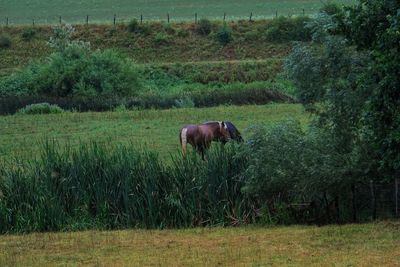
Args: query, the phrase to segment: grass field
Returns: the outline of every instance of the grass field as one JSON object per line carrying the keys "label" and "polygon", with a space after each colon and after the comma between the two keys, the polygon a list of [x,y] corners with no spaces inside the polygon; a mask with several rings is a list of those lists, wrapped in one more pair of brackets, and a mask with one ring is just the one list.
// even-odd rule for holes
{"label": "grass field", "polygon": [[67,233],[38,233],[26,235],[10,235],[0,236],[0,266],[119,266],[294,266],[398,266],[400,262],[400,224],[396,222],[383,222],[373,224],[317,227],[309,226],[274,227],[270,228],[252,227],[230,228],[202,228],[186,230],[156,230],[148,231],[144,230],[71,232]]}
{"label": "grass field", "polygon": [[[318,0],[269,0],[265,1],[255,0],[244,1],[238,0],[221,0],[217,1],[207,0],[200,1],[186,0],[175,0],[171,1],[161,0],[121,0],[117,1],[107,0],[91,1],[81,0],[77,1],[67,0],[23,0],[19,1],[7,0],[0,1],[0,18],[3,20],[2,24],[5,24],[5,18],[9,17],[9,24],[31,24],[34,18],[36,23],[47,24],[53,24],[58,23],[60,15],[65,22],[72,23],[85,23],[87,14],[92,22],[111,23],[115,13],[120,21],[126,21],[134,17],[139,17],[142,13],[145,20],[166,20],[167,12],[171,15],[171,20],[194,20],[194,14],[197,13],[199,18],[204,17],[211,19],[222,19],[224,13],[227,13],[227,19],[231,19],[248,18],[251,12],[253,12],[253,18],[262,17],[262,18],[275,16],[276,12],[281,15],[298,15],[303,14],[303,9],[306,14],[313,14],[321,7],[323,2]],[[332,2],[344,4],[353,4],[355,0],[336,0]]]}
{"label": "grass field", "polygon": [[180,128],[185,124],[202,122],[212,120],[230,120],[246,135],[245,129],[253,125],[263,123],[267,124],[288,119],[297,119],[306,124],[309,117],[303,110],[302,105],[286,104],[271,104],[263,106],[223,106],[212,108],[173,109],[167,110],[147,110],[120,112],[86,113],[70,113],[47,115],[34,115],[0,116],[0,158],[12,155],[30,156],[35,155],[42,141],[46,138],[51,138],[63,143],[68,142],[73,145],[91,140],[95,140],[100,142],[129,143],[147,147],[158,152],[163,156],[167,156],[179,149],[178,133]]}

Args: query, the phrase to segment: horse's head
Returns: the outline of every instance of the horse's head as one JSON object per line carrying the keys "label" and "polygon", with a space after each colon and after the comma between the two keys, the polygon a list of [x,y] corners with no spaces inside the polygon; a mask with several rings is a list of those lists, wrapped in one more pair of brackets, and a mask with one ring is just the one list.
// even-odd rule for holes
{"label": "horse's head", "polygon": [[241,134],[237,128],[229,121],[225,121],[225,125],[227,126],[230,136],[231,139],[236,141],[236,142],[240,143],[244,141],[241,135]]}
{"label": "horse's head", "polygon": [[223,121],[222,121],[220,122],[219,123],[219,130],[220,136],[222,140],[229,140],[231,137],[227,124]]}

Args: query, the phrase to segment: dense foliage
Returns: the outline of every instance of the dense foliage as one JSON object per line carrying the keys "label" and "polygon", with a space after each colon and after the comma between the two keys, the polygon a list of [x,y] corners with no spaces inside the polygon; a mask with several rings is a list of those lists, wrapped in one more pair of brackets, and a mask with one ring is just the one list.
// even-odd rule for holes
{"label": "dense foliage", "polygon": [[56,27],[54,31],[54,36],[50,39],[49,44],[56,51],[46,58],[46,62],[33,63],[20,71],[0,80],[0,92],[2,96],[21,96],[34,95],[60,97],[73,96],[134,96],[142,87],[138,75],[136,67],[133,63],[112,50],[99,51],[91,51],[88,43],[77,41],[72,41],[73,28],[69,26]]}
{"label": "dense foliage", "polygon": [[137,97],[126,97],[122,98],[118,97],[66,97],[62,98],[56,97],[31,96],[25,97],[16,97],[0,98],[0,114],[13,114],[19,109],[31,104],[45,102],[56,104],[66,110],[87,111],[103,111],[112,110],[118,106],[123,105],[127,108],[132,109],[143,108],[163,108],[182,107],[181,102],[183,98],[187,104],[190,103],[190,106],[201,107],[207,107],[230,104],[235,105],[260,104],[265,104],[273,102],[278,103],[294,102],[292,98],[281,91],[279,86],[270,85],[265,89],[256,83],[247,85],[243,89],[243,84],[239,83],[221,87],[211,88],[194,87],[192,91],[163,94],[162,92],[149,92]]}
{"label": "dense foliage", "polygon": [[331,133],[332,139],[336,144],[335,150],[342,153],[359,153],[347,170],[354,174],[361,171],[372,179],[384,179],[398,176],[400,158],[399,153],[400,143],[397,137],[400,131],[399,116],[399,106],[400,96],[398,90],[400,82],[399,77],[399,15],[398,11],[400,7],[398,1],[361,1],[359,5],[347,8],[347,14],[339,8],[329,8],[331,14],[324,12],[318,16],[316,20],[308,25],[313,34],[313,43],[309,45],[300,44],[296,46],[286,62],[286,69],[299,90],[299,99],[308,107],[318,115],[318,122],[320,126]]}
{"label": "dense foliage", "polygon": [[1,34],[0,37],[0,49],[3,49],[11,47],[12,42],[10,36],[6,34]]}
{"label": "dense foliage", "polygon": [[306,22],[310,21],[310,17],[300,17],[290,18],[281,16],[272,20],[268,26],[267,25],[265,36],[267,41],[277,42],[298,41],[309,41],[311,37],[309,29],[304,26]]}
{"label": "dense foliage", "polygon": [[222,28],[221,26],[216,33],[217,40],[223,45],[227,45],[229,43],[233,40],[231,29],[225,24]]}
{"label": "dense foliage", "polygon": [[139,227],[184,227],[221,224],[232,225],[251,222],[252,218],[248,197],[240,192],[243,182],[237,177],[247,162],[235,156],[237,149],[234,145],[224,148],[218,148],[209,153],[209,160],[205,162],[195,155],[190,155],[186,161],[175,157],[171,166],[161,162],[156,154],[137,150],[130,146],[109,147],[95,143],[75,149],[69,147],[59,148],[55,143],[45,143],[41,158],[28,164],[20,164],[17,168],[1,165],[0,173],[0,232],[15,231],[44,231],[66,229],[80,229],[96,227],[104,228]]}

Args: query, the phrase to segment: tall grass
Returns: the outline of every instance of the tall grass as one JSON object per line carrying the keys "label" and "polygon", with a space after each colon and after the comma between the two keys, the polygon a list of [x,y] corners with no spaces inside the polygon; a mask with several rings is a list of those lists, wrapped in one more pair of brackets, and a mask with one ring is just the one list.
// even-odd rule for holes
{"label": "tall grass", "polygon": [[204,162],[195,155],[190,155],[185,161],[179,156],[173,156],[172,164],[166,165],[159,159],[157,154],[143,150],[139,150],[130,145],[117,145],[110,147],[95,142],[84,144],[74,149],[67,145],[63,147],[54,142],[45,142],[40,159],[24,162],[15,159],[0,164],[0,232],[14,232],[45,231],[68,229],[103,228],[110,229],[129,227],[162,228],[167,227],[189,227],[203,225],[220,225],[237,224],[248,219],[249,201],[240,191],[242,184],[239,175],[246,162],[236,156],[237,149],[234,145],[217,148],[209,152],[208,161]]}

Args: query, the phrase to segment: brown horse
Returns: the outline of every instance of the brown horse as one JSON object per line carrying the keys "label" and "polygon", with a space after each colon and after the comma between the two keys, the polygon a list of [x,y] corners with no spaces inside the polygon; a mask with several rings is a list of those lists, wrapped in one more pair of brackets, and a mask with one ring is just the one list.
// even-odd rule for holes
{"label": "brown horse", "polygon": [[186,151],[187,143],[191,144],[202,156],[203,161],[204,159],[204,154],[205,150],[209,148],[212,141],[225,141],[230,139],[230,135],[226,124],[222,121],[216,121],[214,122],[207,122],[200,125],[187,125],[183,127],[180,131],[179,137],[182,150],[183,157],[186,157]]}

